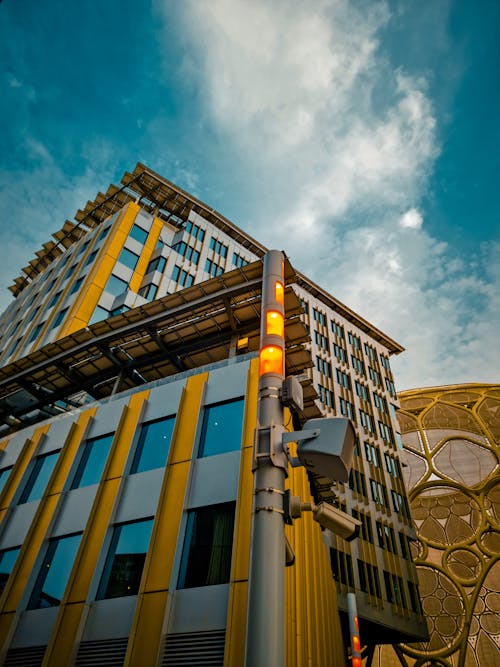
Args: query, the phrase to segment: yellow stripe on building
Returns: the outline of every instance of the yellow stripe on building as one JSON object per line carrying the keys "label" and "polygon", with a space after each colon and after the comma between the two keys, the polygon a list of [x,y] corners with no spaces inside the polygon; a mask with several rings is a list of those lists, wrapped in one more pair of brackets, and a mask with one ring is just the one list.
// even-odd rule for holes
{"label": "yellow stripe on building", "polygon": [[36,429],[30,439],[28,438],[11,472],[4,488],[0,496],[0,522],[2,521],[6,511],[11,503],[15,493],[24,475],[34,453],[40,445],[41,440],[49,430],[49,423]]}
{"label": "yellow stripe on building", "polygon": [[43,667],[56,667],[71,664],[72,655],[77,642],[82,622],[85,618],[84,612],[90,587],[95,571],[97,562],[115,505],[122,480],[126,462],[143,406],[149,395],[149,391],[144,391],[131,396],[128,406],[124,410],[115,435],[111,451],[90,514],[59,610],[54,630],[45,654]]}
{"label": "yellow stripe on building", "polygon": [[247,381],[243,435],[243,442],[234,531],[230,587],[228,605],[226,639],[224,664],[231,665],[242,665],[244,661],[246,632],[246,625],[251,529],[253,484],[252,466],[254,433],[257,421],[257,406],[259,371],[259,358],[253,358],[250,364]]}
{"label": "yellow stripe on building", "polygon": [[114,226],[114,232],[105,245],[105,250],[100,258],[94,262],[93,268],[84,282],[60,332],[58,338],[61,338],[87,326],[98,303],[104,289],[136,218],[140,208],[135,202],[129,202],[120,213],[119,219]]}
{"label": "yellow stripe on building", "polygon": [[139,291],[152,255],[156,247],[163,225],[163,221],[158,218],[154,218],[153,223],[142,252],[132,277],[129,287],[132,291],[137,292]]}
{"label": "yellow stripe on building", "polygon": [[125,662],[125,666],[155,665],[160,648],[162,631],[173,564],[182,516],[200,408],[208,373],[189,377],[184,388],[172,439],[172,444],[161,489],[159,503],[140,587],[138,599],[131,630]]}
{"label": "yellow stripe on building", "polygon": [[[72,465],[84,431],[90,419],[96,413],[96,407],[81,414],[77,423],[73,425],[69,432],[49,481],[45,492],[40,502],[26,538],[23,543],[12,574],[8,581],[0,603],[0,642],[10,640],[15,629],[16,610],[19,606],[29,577],[32,571],[40,550],[49,533],[66,480]],[[31,446],[25,449],[32,451],[49,428],[48,424],[42,429],[38,430],[31,442]]]}

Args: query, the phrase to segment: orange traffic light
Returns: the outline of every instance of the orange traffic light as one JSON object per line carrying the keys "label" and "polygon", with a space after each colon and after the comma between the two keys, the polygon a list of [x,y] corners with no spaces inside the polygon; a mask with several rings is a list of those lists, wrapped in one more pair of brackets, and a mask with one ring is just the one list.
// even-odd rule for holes
{"label": "orange traffic light", "polygon": [[283,283],[279,282],[281,281],[276,281],[275,286],[275,296],[276,302],[282,306],[284,306],[284,288]]}
{"label": "orange traffic light", "polygon": [[260,377],[266,373],[270,373],[282,375],[284,371],[283,366],[283,351],[280,347],[273,345],[268,345],[261,349],[260,354],[260,366],[259,371]]}
{"label": "orange traffic light", "polygon": [[268,310],[266,314],[266,334],[272,334],[277,335],[283,338],[284,336],[284,317],[280,312],[272,310]]}

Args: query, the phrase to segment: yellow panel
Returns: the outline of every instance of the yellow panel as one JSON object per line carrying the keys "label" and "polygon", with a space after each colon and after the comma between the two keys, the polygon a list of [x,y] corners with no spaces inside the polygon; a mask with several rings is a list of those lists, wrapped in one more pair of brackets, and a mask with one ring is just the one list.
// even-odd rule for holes
{"label": "yellow panel", "polygon": [[11,472],[4,488],[0,496],[0,508],[5,509],[9,506],[21,480],[22,480],[34,452],[39,445],[41,439],[48,431],[50,425],[46,424],[36,429],[31,438],[27,440],[20,455],[17,460]]}
{"label": "yellow panel", "polygon": [[102,294],[105,285],[111,274],[112,270],[131,229],[140,208],[136,203],[131,202],[122,209],[119,217],[113,226],[113,232],[104,247],[105,251],[95,260],[88,277],[84,282],[57,338],[61,338],[87,326]]}
{"label": "yellow panel", "polygon": [[69,579],[43,663],[44,667],[70,664],[72,652],[79,633],[86,601],[104,539],[115,504],[122,479],[123,472],[139,418],[145,401],[149,395],[149,390],[132,395],[128,405],[124,410],[116,432],[111,451],[87,523]]}
{"label": "yellow panel", "polygon": [[153,223],[142,252],[130,282],[130,289],[135,292],[138,292],[144,277],[151,257],[156,247],[163,225],[163,221],[155,217]]}
{"label": "yellow panel", "polygon": [[[65,483],[83,434],[90,420],[96,412],[96,407],[80,414],[76,423],[72,425],[44,494],[39,504],[27,535],[25,539],[11,576],[8,581],[1,601],[0,612],[8,612],[9,626],[16,617],[11,615],[19,606],[29,576],[32,570],[40,549],[53,521],[55,512]],[[12,627],[3,637],[8,640],[15,628]],[[50,425],[46,425],[43,430],[38,431],[46,432]],[[3,625],[8,621],[2,620]]]}
{"label": "yellow panel", "polygon": [[139,597],[130,636],[128,649],[124,664],[137,667],[156,664],[156,656],[160,648],[162,630],[168,591],[153,591],[145,593]]}
{"label": "yellow panel", "polygon": [[259,362],[256,358],[251,361],[247,381],[243,435],[243,444],[235,521],[230,587],[228,605],[225,657],[224,663],[228,665],[238,665],[244,662],[249,564],[253,485],[252,465],[254,432],[257,420],[258,379]]}
{"label": "yellow panel", "polygon": [[45,496],[44,502],[40,502],[39,508],[31,525],[22,547],[11,576],[8,580],[2,598],[0,609],[0,613],[16,611],[23,595],[26,582],[30,574],[42,543],[45,538],[47,529],[53,517],[53,513],[58,501],[58,496]]}
{"label": "yellow panel", "polygon": [[[199,413],[205,384],[208,377],[206,372],[188,378],[182,397],[173,435],[171,449],[162,485],[158,507],[139,593],[139,597],[131,629],[125,665],[154,665],[160,648],[162,626],[168,590],[181,520]],[[149,612],[153,608],[158,614],[159,620],[153,624]]]}
{"label": "yellow panel", "polygon": [[248,587],[248,573],[246,581],[231,581],[228,605],[228,624],[226,632],[226,637],[224,663],[226,665],[235,666],[244,664],[245,645],[246,641],[247,617]]}

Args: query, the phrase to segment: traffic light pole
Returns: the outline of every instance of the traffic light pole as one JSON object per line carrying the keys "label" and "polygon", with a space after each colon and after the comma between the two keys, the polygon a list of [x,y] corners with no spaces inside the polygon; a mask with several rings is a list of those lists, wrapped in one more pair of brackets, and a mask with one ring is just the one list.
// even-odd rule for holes
{"label": "traffic light pole", "polygon": [[284,337],[284,256],[280,251],[270,250],[264,258],[262,297],[258,422],[254,447],[253,471],[254,475],[254,499],[249,582],[246,657],[245,667],[282,667],[285,663],[285,542],[283,512],[283,500],[287,461],[282,449],[282,436],[284,429],[284,414],[280,396],[281,387],[284,377],[285,342]]}

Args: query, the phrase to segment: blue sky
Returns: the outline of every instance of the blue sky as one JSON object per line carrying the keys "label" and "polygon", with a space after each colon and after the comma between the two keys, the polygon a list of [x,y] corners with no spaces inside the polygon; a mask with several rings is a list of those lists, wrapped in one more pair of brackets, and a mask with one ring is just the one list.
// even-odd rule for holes
{"label": "blue sky", "polygon": [[227,0],[51,2],[3,0],[0,4],[0,120],[0,239],[2,251],[0,309],[10,301],[7,287],[44,241],[81,207],[140,160],[210,204],[268,246],[283,248],[296,266],[405,346],[407,351],[394,362],[399,388],[474,381],[498,382],[500,365],[500,319],[499,126],[500,4],[494,0],[409,0],[369,1]]}

